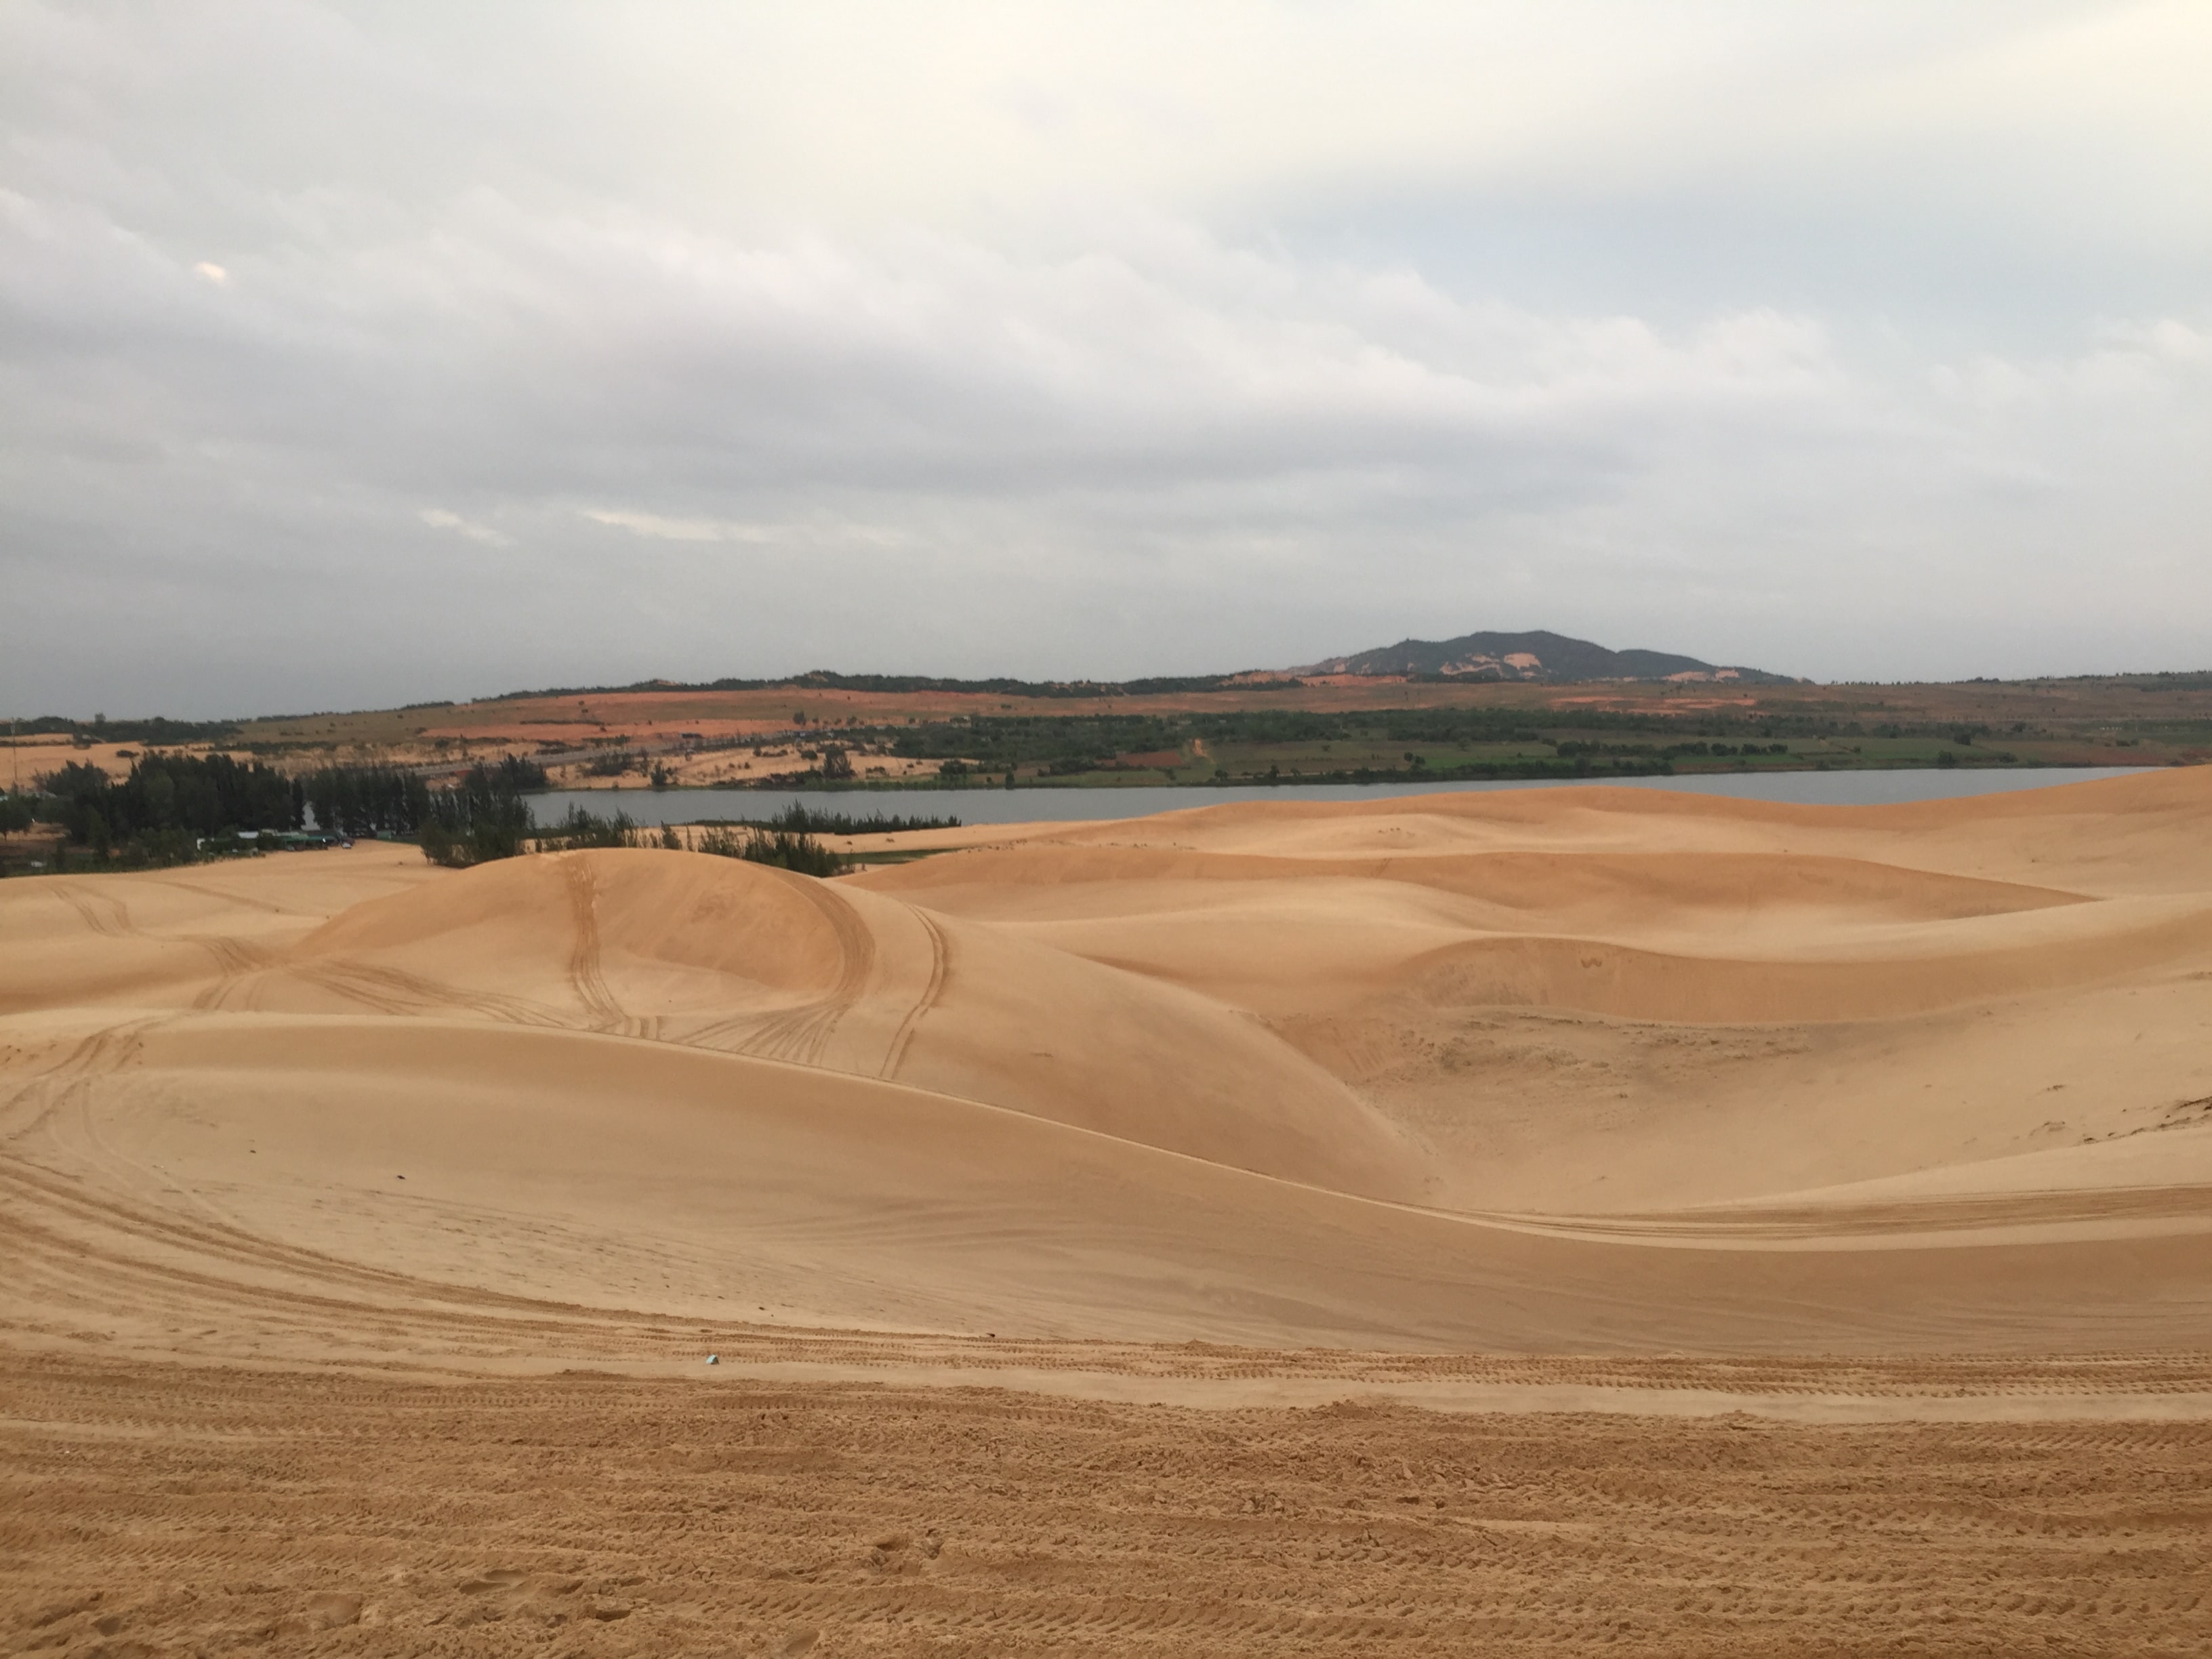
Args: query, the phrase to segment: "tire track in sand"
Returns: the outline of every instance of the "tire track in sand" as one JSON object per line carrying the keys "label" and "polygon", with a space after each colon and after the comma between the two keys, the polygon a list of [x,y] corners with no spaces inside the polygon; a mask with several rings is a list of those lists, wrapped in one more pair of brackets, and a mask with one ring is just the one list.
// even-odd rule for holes
{"label": "tire track in sand", "polygon": [[[104,937],[120,937],[138,933],[122,900],[106,894],[94,895],[71,884],[56,884],[48,890],[70,907],[93,933]],[[103,917],[97,908],[105,905],[109,914]]]}
{"label": "tire track in sand", "polygon": [[908,1047],[921,1021],[939,1000],[949,973],[949,944],[939,924],[923,909],[909,906],[910,914],[920,922],[929,939],[932,953],[931,970],[923,992],[896,1030],[878,1076],[884,1079],[892,1079],[902,1063]]}
{"label": "tire track in sand", "polygon": [[778,872],[814,905],[834,933],[840,957],[836,980],[821,996],[799,1006],[763,1014],[737,1016],[692,1032],[684,1041],[690,1045],[720,1047],[717,1038],[735,1037],[735,1053],[799,1064],[817,1065],[843,1017],[860,1000],[878,958],[873,934],[854,907],[816,878]]}
{"label": "tire track in sand", "polygon": [[829,923],[836,938],[841,958],[840,975],[825,998],[814,1006],[805,1025],[796,1036],[792,1057],[816,1065],[845,1014],[858,1001],[874,968],[877,955],[873,934],[854,908],[817,878],[793,875],[791,878]]}
{"label": "tire track in sand", "polygon": [[274,963],[271,952],[230,937],[202,934],[180,936],[183,941],[201,948],[210,957],[216,976],[195,998],[191,1006],[198,1012],[222,1010],[247,980],[258,977]]}
{"label": "tire track in sand", "polygon": [[64,1107],[82,1099],[94,1078],[118,1069],[139,1050],[141,1036],[148,1030],[173,1018],[167,1013],[136,1018],[94,1031],[79,1041],[56,1065],[30,1079],[9,1098],[0,1132],[9,1141],[18,1140],[51,1121]]}
{"label": "tire track in sand", "polygon": [[587,860],[571,855],[562,860],[562,872],[568,888],[575,935],[568,966],[568,980],[599,1029],[635,1036],[630,1018],[616,999],[604,977],[599,933],[596,916],[596,881]]}
{"label": "tire track in sand", "polygon": [[343,958],[290,963],[285,972],[380,1013],[393,1015],[432,1015],[463,1012],[510,1024],[549,1029],[572,1030],[574,1022],[550,1007],[523,997],[466,990],[443,981],[395,968]]}
{"label": "tire track in sand", "polygon": [[[91,933],[106,939],[131,938],[190,945],[209,956],[216,977],[194,997],[192,1007],[202,1012],[222,1009],[242,982],[272,966],[273,956],[265,949],[240,939],[221,934],[149,934],[135,923],[124,900],[110,893],[90,893],[76,884],[57,884],[51,890],[76,913]],[[164,883],[167,885],[184,887],[184,883]],[[199,893],[210,890],[187,889]]]}
{"label": "tire track in sand", "polygon": [[[575,1653],[932,1654],[1021,1651],[1106,1659],[1136,1652],[1376,1656],[1718,1653],[2202,1653],[2212,1641],[2211,1554],[2199,1498],[2212,1468],[2208,1425],[1815,1426],[1546,1414],[1448,1418],[1374,1405],[1216,1413],[1165,1405],[1048,1402],[994,1390],[927,1392],[858,1381],[806,1387],[585,1375],[515,1381],[164,1367],[94,1352],[32,1358],[0,1371],[0,1460],[9,1471],[11,1577],[0,1589],[0,1648],[61,1654],[223,1650],[249,1644],[362,1655]],[[333,1597],[360,1622],[323,1633],[317,1606]]]}

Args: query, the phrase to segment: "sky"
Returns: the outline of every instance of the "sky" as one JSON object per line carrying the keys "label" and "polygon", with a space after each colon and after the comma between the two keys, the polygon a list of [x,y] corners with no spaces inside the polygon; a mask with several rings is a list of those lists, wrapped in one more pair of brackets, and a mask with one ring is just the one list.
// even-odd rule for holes
{"label": "sky", "polygon": [[2212,5],[2046,3],[1457,3],[594,4],[0,2],[0,712],[215,716],[385,705],[552,685],[843,672],[1109,678],[1289,665],[1411,637],[1534,628],[1834,681],[2212,667]]}

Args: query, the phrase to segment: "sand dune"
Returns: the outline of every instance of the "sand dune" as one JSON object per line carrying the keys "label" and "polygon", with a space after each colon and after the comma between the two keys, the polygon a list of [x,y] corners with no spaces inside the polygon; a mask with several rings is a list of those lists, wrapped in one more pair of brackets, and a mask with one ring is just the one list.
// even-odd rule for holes
{"label": "sand dune", "polygon": [[724,858],[654,851],[608,851],[514,860],[350,909],[304,940],[252,994],[257,1007],[474,1015],[514,1023],[605,1031],[912,1083],[1223,1164],[1377,1196],[1415,1198],[1424,1190],[1420,1161],[1381,1115],[1304,1055],[1235,1013],[1183,991],[869,893]]}
{"label": "sand dune", "polygon": [[1741,926],[1753,919],[1808,909],[1832,921],[1880,922],[1959,919],[2082,902],[2082,896],[2041,887],[1939,874],[1858,859],[1766,853],[1566,854],[1518,851],[1338,859],[1182,851],[1173,848],[1045,845],[976,851],[955,860],[939,860],[874,871],[864,878],[880,890],[913,893],[960,891],[975,903],[985,893],[1000,892],[1019,915],[1035,890],[1109,884],[1128,891],[1154,883],[1164,895],[1192,884],[1334,879],[1399,882],[1470,898],[1499,918],[1575,919],[1603,927],[1632,925]]}
{"label": "sand dune", "polygon": [[17,1271],[0,1302],[18,1339],[84,1329],[157,1349],[492,1352],[627,1318],[1085,1340],[1559,1352],[2063,1352],[2204,1345],[2212,1328],[2212,770],[1906,807],[1821,811],[1626,790],[1522,791],[1325,807],[1264,803],[1047,830],[826,884],[706,856],[645,850],[558,854],[446,873],[386,847],[145,876],[24,880],[0,887],[0,1164]]}
{"label": "sand dune", "polygon": [[0,1633],[9,1651],[709,1652],[2202,1650],[2212,1351],[2212,769],[2011,797],[1841,813],[1601,789],[1206,808],[1148,820],[916,836],[965,848],[826,884],[724,860],[645,849],[538,856],[455,873],[379,845],[177,872],[0,883],[0,1501],[10,1520]]}
{"label": "sand dune", "polygon": [[1256,1014],[1430,1144],[1443,1200],[1468,1206],[1596,1209],[1735,1200],[2163,1130],[2212,1091],[2212,789],[2193,771],[1894,808],[1815,809],[1620,789],[1496,793],[1334,806],[1241,805],[1097,826],[867,874],[867,885],[1176,983]]}
{"label": "sand dune", "polygon": [[[2155,1341],[2176,1318],[2212,1316],[2212,1219],[2200,1206],[2118,1232],[2027,1191],[1991,1218],[2019,1235],[2005,1250],[1946,1249],[1919,1226],[1893,1250],[1741,1251],[1742,1216],[1697,1252],[1633,1246],[1653,1224],[1471,1216],[1383,1204],[1245,1173],[1008,1110],[825,1070],[610,1036],[458,1022],[413,1021],[402,1042],[379,1020],[220,1014],[144,1020],[64,1069],[14,1140],[29,1166],[11,1182],[12,1223],[68,1243],[61,1260],[19,1235],[17,1295],[62,1303],[103,1281],[102,1310],[142,1338],[188,1317],[157,1293],[179,1277],[227,1299],[465,1302],[485,1289],[551,1308],[648,1309],[674,1316],[1080,1339],[1561,1352],[1683,1346],[1723,1352],[1894,1352],[1952,1343],[1963,1328],[1992,1352],[2113,1348]],[[101,1173],[97,1193],[53,1185],[62,1170]],[[1847,1211],[1827,1231],[1865,1230]]]}

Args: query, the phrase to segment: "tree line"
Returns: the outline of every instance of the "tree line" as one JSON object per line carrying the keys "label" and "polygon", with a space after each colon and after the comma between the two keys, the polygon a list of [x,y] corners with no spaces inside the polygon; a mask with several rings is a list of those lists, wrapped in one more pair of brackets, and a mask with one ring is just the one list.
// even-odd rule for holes
{"label": "tree line", "polygon": [[714,824],[693,828],[666,825],[656,832],[641,827],[620,811],[603,818],[573,805],[562,823],[534,838],[536,851],[630,847],[690,851],[760,863],[817,877],[834,876],[845,867],[845,861],[801,827],[808,819],[804,809],[794,804],[790,812],[770,824]]}
{"label": "tree line", "polygon": [[[409,836],[422,833],[434,820],[453,833],[471,830],[480,818],[513,818],[514,808],[494,804],[518,799],[524,793],[545,788],[549,777],[542,764],[510,755],[494,763],[477,763],[450,789],[434,790],[422,776],[406,769],[377,765],[330,765],[308,775],[303,783],[317,829],[345,836],[375,834]],[[526,808],[520,815],[526,826],[529,817]]]}
{"label": "tree line", "polygon": [[96,862],[146,866],[189,862],[198,855],[199,842],[237,830],[284,831],[301,828],[307,800],[302,785],[258,761],[240,763],[223,754],[199,757],[151,754],[135,759],[127,775],[118,781],[98,767],[74,762],[40,779],[37,816],[64,826],[70,844],[88,848]]}
{"label": "tree line", "polygon": [[190,721],[160,717],[110,720],[102,713],[88,722],[52,714],[14,720],[14,728],[22,734],[67,734],[82,744],[99,743],[143,743],[157,746],[195,743],[227,744],[237,737],[240,728],[236,720]]}
{"label": "tree line", "polygon": [[471,862],[521,851],[533,828],[523,792],[544,787],[547,774],[536,763],[511,757],[493,765],[477,764],[450,787],[435,789],[414,772],[387,766],[327,766],[301,777],[288,777],[261,761],[153,752],[137,758],[119,780],[93,764],[72,762],[37,779],[35,795],[0,797],[0,830],[16,831],[44,821],[64,830],[63,848],[84,848],[94,866],[148,867],[195,862],[212,843],[239,835],[313,831],[327,836],[421,836],[429,855],[441,862]]}
{"label": "tree line", "polygon": [[143,867],[191,862],[203,856],[203,844],[245,831],[301,832],[310,821],[321,836],[384,836],[417,838],[427,858],[443,866],[463,867],[537,851],[653,846],[741,859],[818,877],[836,874],[845,864],[809,831],[816,829],[877,830],[933,827],[940,821],[811,814],[797,805],[769,824],[646,831],[620,811],[604,818],[573,806],[563,821],[542,831],[534,824],[526,793],[546,784],[544,767],[516,757],[472,766],[449,787],[435,788],[415,773],[388,766],[326,766],[300,778],[288,778],[259,761],[237,762],[229,757],[153,755],[140,757],[119,781],[95,767],[74,762],[40,779],[38,796],[0,795],[0,831],[19,830],[41,821],[62,825],[67,843],[88,848],[98,867]]}
{"label": "tree line", "polygon": [[862,817],[842,812],[813,810],[794,800],[781,812],[766,819],[738,819],[711,827],[742,827],[782,830],[795,834],[861,835],[960,828],[963,821],[957,816],[888,814],[878,811]]}
{"label": "tree line", "polygon": [[425,855],[433,861],[455,868],[519,854],[527,850],[536,831],[525,791],[544,787],[547,775],[543,766],[509,755],[495,765],[475,764],[450,788],[429,793],[429,810],[417,830]]}

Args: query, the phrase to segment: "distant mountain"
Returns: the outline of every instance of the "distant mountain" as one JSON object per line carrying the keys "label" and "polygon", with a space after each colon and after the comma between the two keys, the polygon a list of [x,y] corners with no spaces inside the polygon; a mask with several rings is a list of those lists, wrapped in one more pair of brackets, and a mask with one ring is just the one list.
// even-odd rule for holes
{"label": "distant mountain", "polygon": [[1594,643],[1540,630],[1523,633],[1478,632],[1441,641],[1407,639],[1393,646],[1333,659],[1291,672],[1304,676],[1335,674],[1425,677],[1507,681],[1682,680],[1788,684],[1789,677],[1745,667],[1716,665],[1689,656],[1642,649],[1615,651]]}

